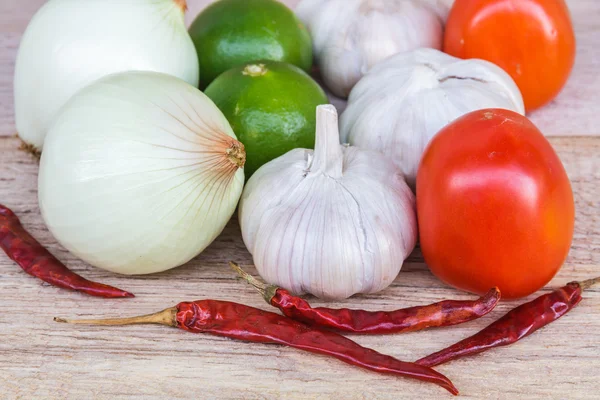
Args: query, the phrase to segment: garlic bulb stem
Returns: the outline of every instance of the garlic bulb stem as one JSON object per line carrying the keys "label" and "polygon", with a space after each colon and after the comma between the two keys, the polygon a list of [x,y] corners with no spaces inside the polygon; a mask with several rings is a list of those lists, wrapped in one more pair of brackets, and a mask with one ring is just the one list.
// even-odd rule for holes
{"label": "garlic bulb stem", "polygon": [[343,166],[343,156],[342,147],[340,146],[337,111],[333,105],[321,105],[317,107],[316,116],[316,133],[314,157],[310,168],[312,172],[319,172],[327,175],[333,178],[341,178]]}

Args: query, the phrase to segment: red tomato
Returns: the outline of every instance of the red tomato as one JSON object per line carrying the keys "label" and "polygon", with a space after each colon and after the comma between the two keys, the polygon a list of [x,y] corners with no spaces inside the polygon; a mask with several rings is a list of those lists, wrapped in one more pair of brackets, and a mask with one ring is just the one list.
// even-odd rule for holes
{"label": "red tomato", "polygon": [[480,294],[495,286],[500,288],[503,298],[519,298],[535,292],[551,280],[566,259],[572,240],[574,225],[574,201],[571,186],[563,165],[548,141],[526,117],[508,110],[489,109],[475,111],[460,118],[444,128],[436,135],[425,150],[417,175],[417,206],[421,248],[426,262],[434,274],[443,281],[457,288]]}
{"label": "red tomato", "polygon": [[565,84],[573,67],[575,56],[575,37],[568,8],[563,0],[456,0],[451,10],[447,23],[444,44],[444,52],[460,58],[478,58],[490,61],[500,66],[511,75],[522,92],[526,109],[530,111],[547,103],[557,95]]}

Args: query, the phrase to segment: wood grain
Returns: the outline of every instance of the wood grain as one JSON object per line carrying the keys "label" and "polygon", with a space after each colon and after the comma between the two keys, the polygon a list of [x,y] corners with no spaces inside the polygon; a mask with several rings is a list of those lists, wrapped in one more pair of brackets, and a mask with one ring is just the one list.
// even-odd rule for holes
{"label": "wood grain", "polygon": [[[37,164],[29,155],[18,150],[19,140],[12,138],[0,139],[0,199],[20,216],[25,227],[73,270],[87,277],[134,292],[138,297],[130,300],[101,300],[51,287],[25,274],[4,255],[0,254],[0,376],[1,399],[51,398],[56,399],[137,399],[394,399],[441,398],[448,395],[438,387],[366,372],[323,357],[306,354],[279,346],[250,344],[204,335],[194,335],[160,326],[139,326],[115,328],[77,327],[53,323],[52,316],[81,317],[131,315],[156,311],[181,301],[208,298],[236,301],[266,309],[270,309],[248,286],[236,280],[225,264],[230,258],[246,264],[250,272],[255,273],[234,219],[219,238],[202,254],[185,266],[156,275],[136,277],[118,276],[89,266],[75,258],[58,245],[44,226],[37,204]],[[560,320],[516,345],[438,367],[452,379],[466,399],[596,399],[600,390],[596,372],[600,369],[600,287],[587,292],[580,306]],[[548,287],[556,287],[569,281],[600,275],[600,138],[553,138],[552,142],[564,163],[573,183],[577,210],[576,231],[570,255],[565,265]],[[371,309],[391,309],[468,296],[443,285],[429,273],[419,252],[415,251],[392,286],[378,294],[354,297],[331,305]],[[393,336],[353,337],[361,344],[406,360],[414,360],[472,334],[518,303],[501,303],[489,317],[456,327]]]}
{"label": "wood grain", "polygon": [[[1,0],[0,5],[0,137],[0,170],[0,201],[15,210],[28,230],[71,268],[86,277],[133,291],[138,297],[128,300],[103,300],[51,287],[24,273],[2,253],[0,259],[0,399],[278,399],[389,399],[442,398],[448,394],[435,386],[365,372],[332,360],[277,346],[249,344],[203,335],[194,335],[159,326],[110,328],[76,327],[52,323],[52,316],[81,317],[130,315],[156,311],[184,300],[204,298],[224,299],[269,309],[259,296],[233,276],[225,265],[230,258],[251,266],[251,259],[242,242],[236,218],[205,252],[185,266],[159,274],[140,277],[123,277],[94,268],[74,258],[52,238],[41,219],[37,203],[37,162],[18,149],[19,141],[11,137],[14,133],[12,81],[16,51],[23,29],[44,0]],[[581,305],[562,319],[516,345],[439,367],[459,388],[464,399],[597,399],[600,388],[596,373],[600,368],[600,289],[590,289]],[[562,94],[552,105],[532,115],[535,122],[548,134],[599,134],[597,111],[600,101],[600,59],[596,48],[600,40],[600,3],[595,0],[569,0],[578,36],[578,58],[573,76]],[[570,255],[562,270],[549,286],[560,286],[568,281],[600,275],[600,138],[551,138],[566,167],[573,184],[577,205],[576,231]],[[418,250],[413,253],[393,285],[379,294],[355,297],[332,305],[371,309],[389,309],[432,302],[445,298],[465,298],[469,297],[442,284],[429,273]],[[517,303],[503,303],[488,318],[452,328],[400,335],[355,338],[359,343],[402,359],[414,360],[477,331]],[[189,0],[188,22],[208,1]]]}
{"label": "wood grain", "polygon": [[[563,91],[552,103],[530,115],[532,119],[545,134],[550,136],[579,135],[600,135],[600,130],[597,125],[596,111],[600,106],[600,54],[597,49],[600,42],[600,0],[567,0],[573,18],[577,39],[577,57],[572,76]],[[14,73],[14,62],[21,36],[33,14],[44,4],[46,0],[1,0],[0,5],[0,136],[13,135],[16,131],[14,121],[12,80]],[[186,18],[188,25],[211,0],[188,0],[189,9]],[[332,97],[332,104],[344,108],[344,102]],[[293,8],[300,0],[286,0],[282,1]]]}

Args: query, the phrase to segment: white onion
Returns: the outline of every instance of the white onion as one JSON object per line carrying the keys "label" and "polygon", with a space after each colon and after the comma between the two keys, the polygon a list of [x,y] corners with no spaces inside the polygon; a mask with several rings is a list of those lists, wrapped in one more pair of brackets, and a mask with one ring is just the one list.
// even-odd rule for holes
{"label": "white onion", "polygon": [[49,131],[41,161],[39,179],[39,201],[43,217],[50,231],[63,246],[80,258],[97,267],[125,274],[144,274],[166,270],[187,262],[210,244],[223,229],[236,208],[244,183],[243,165],[245,158],[243,146],[237,140],[226,119],[210,99],[197,89],[175,77],[153,72],[126,72],[99,79],[73,96],[61,111]]}
{"label": "white onion", "polygon": [[134,70],[144,70],[162,72],[176,76],[195,86],[199,80],[199,68],[196,50],[184,24],[185,0],[51,0],[42,7],[33,18],[23,36],[17,58],[14,86],[16,125],[20,138],[41,151],[46,133],[55,115],[71,96],[86,85],[97,79],[112,73]]}

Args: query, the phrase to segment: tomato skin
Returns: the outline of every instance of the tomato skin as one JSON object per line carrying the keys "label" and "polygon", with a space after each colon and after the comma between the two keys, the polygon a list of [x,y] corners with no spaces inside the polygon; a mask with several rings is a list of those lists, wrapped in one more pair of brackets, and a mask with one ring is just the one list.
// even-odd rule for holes
{"label": "tomato skin", "polygon": [[519,298],[533,293],[550,281],[565,261],[572,241],[574,226],[574,199],[569,179],[561,162],[550,144],[537,128],[525,117],[508,110],[488,109],[475,111],[458,119],[441,130],[432,140],[425,151],[417,175],[417,206],[421,248],[426,262],[433,273],[443,281],[459,289],[480,294],[495,286],[500,288],[503,298]]}
{"label": "tomato skin", "polygon": [[568,8],[564,0],[456,0],[448,17],[444,41],[444,52],[460,58],[478,58],[490,61],[498,65],[511,75],[522,92],[527,112],[544,105],[556,97],[567,81],[574,63],[576,50],[575,36]]}

